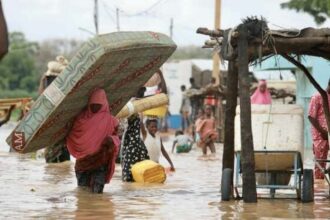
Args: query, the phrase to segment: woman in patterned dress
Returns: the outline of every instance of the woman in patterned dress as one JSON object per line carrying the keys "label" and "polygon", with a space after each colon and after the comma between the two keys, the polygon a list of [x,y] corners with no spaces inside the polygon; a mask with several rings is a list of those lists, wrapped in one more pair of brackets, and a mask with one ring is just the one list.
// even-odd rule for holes
{"label": "woman in patterned dress", "polygon": [[131,167],[136,163],[144,160],[149,159],[147,148],[141,138],[140,133],[140,118],[137,114],[133,114],[128,120],[128,127],[123,137],[124,138],[123,142],[122,151],[122,159],[121,163],[122,167],[122,180],[126,182],[134,182],[131,171]]}
{"label": "woman in patterned dress", "polygon": [[[128,126],[123,136],[121,154],[122,176],[122,180],[125,182],[134,182],[131,171],[131,167],[136,163],[144,160],[149,159],[148,151],[144,143],[141,138],[140,132],[140,128],[141,120],[138,114],[134,114],[128,118]],[[145,89],[147,88],[143,87],[138,91],[136,98],[140,98],[144,96]]]}

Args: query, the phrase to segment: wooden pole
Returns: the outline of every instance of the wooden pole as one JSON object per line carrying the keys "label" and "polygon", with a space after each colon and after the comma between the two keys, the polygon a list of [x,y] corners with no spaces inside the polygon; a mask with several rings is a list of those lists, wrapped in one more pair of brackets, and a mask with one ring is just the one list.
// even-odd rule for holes
{"label": "wooden pole", "polygon": [[173,39],[173,26],[174,28],[173,22],[173,18],[171,18],[170,21],[170,38]]}
{"label": "wooden pole", "polygon": [[240,25],[238,28],[239,35],[238,40],[238,70],[239,86],[240,90],[239,94],[240,98],[240,109],[241,131],[241,164],[243,176],[243,200],[248,203],[257,202],[256,190],[255,167],[254,154],[253,139],[251,121],[251,113],[250,90],[250,84],[248,64],[248,39],[247,41],[248,33],[246,25]]}
{"label": "wooden pole", "polygon": [[[218,98],[218,100],[215,113],[216,115],[216,124],[217,130],[219,134],[218,141],[223,141],[224,132],[223,131],[224,117],[221,97],[216,97]],[[221,75],[220,68],[220,58],[218,53],[214,53],[213,56],[213,66],[212,77],[215,78],[216,84],[216,85],[220,85],[220,79],[223,78],[219,76]],[[215,19],[214,24],[215,30],[216,30],[220,29],[221,21],[221,0],[215,0]]]}
{"label": "wooden pole", "polygon": [[222,164],[222,169],[229,168],[234,169],[234,146],[235,128],[234,121],[236,113],[237,100],[238,90],[238,76],[237,61],[229,61],[227,81],[226,100],[225,110],[224,141],[223,159]]}
{"label": "wooden pole", "polygon": [[116,19],[117,27],[117,31],[120,31],[120,19],[119,21],[120,18],[119,11],[120,13],[119,8],[116,8]]}
{"label": "wooden pole", "polygon": [[[219,78],[220,70],[220,59],[218,53],[214,53],[213,56],[213,65],[212,78],[213,76],[216,80],[216,83],[219,84],[220,84]],[[220,16],[221,8],[221,0],[215,0],[215,20],[214,25],[215,23],[215,29],[220,29],[221,19],[221,14]]]}
{"label": "wooden pole", "polygon": [[99,32],[98,19],[98,0],[94,0],[94,16],[95,32],[97,36]]}
{"label": "wooden pole", "polygon": [[[222,170],[229,168],[234,172],[234,150],[235,128],[235,119],[237,103],[238,87],[238,76],[237,61],[229,61],[227,79],[226,101],[225,110],[224,134],[224,144],[222,166]],[[231,180],[231,189],[233,189],[233,174]]]}

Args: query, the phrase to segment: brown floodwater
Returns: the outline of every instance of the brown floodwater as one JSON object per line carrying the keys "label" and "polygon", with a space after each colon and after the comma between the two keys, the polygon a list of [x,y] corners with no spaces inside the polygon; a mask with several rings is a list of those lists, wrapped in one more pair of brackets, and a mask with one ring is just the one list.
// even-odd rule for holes
{"label": "brown floodwater", "polygon": [[[220,194],[221,160],[197,160],[201,153],[198,148],[187,154],[178,154],[170,155],[176,168],[176,172],[168,175],[165,184],[153,184],[121,183],[121,166],[117,165],[113,180],[105,187],[104,193],[99,196],[77,188],[73,162],[67,162],[59,164],[46,164],[43,159],[28,155],[21,155],[14,153],[7,153],[7,147],[0,145],[0,218],[19,218],[64,219],[68,218],[85,219],[105,218],[110,219],[258,219],[280,218],[325,219],[330,219],[330,202],[328,194],[328,185],[318,181],[316,185],[315,202],[304,204],[294,199],[294,191],[281,191],[277,193],[281,199],[259,199],[257,204],[245,204],[241,201],[220,202]],[[217,145],[217,155],[220,159],[221,151],[221,146]],[[0,131],[0,136],[3,145],[4,130]],[[170,149],[172,142],[166,141],[166,148]],[[267,195],[267,191],[260,191],[258,195]],[[163,165],[168,166],[165,160],[160,160]]]}

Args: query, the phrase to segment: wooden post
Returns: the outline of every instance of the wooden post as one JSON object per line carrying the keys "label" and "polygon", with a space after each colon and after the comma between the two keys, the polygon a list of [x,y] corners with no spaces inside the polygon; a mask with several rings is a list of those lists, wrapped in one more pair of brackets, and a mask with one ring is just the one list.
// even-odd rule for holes
{"label": "wooden post", "polygon": [[248,39],[247,41],[248,34],[247,27],[243,24],[238,27],[238,34],[239,32],[238,41],[238,70],[239,86],[240,90],[239,94],[240,98],[240,109],[241,131],[241,164],[243,176],[243,201],[248,203],[257,202],[256,190],[255,167],[254,154],[253,139],[251,121],[251,113],[250,90],[250,84],[248,64]]}
{"label": "wooden post", "polygon": [[95,32],[97,36],[99,33],[99,27],[98,23],[99,25],[98,20],[99,16],[98,15],[98,0],[94,0],[94,16]]}
{"label": "wooden post", "polygon": [[234,144],[235,130],[234,121],[236,113],[237,99],[238,91],[238,76],[237,61],[229,61],[227,80],[226,101],[225,109],[224,142],[223,158],[222,165],[222,169],[229,168],[234,169]]}
{"label": "wooden post", "polygon": [[174,24],[173,26],[174,21],[173,23],[173,18],[171,18],[170,21],[170,38],[173,39],[173,30]]}
{"label": "wooden post", "polygon": [[[216,123],[217,130],[219,134],[218,139],[219,142],[223,141],[224,131],[223,127],[224,123],[224,116],[222,103],[222,99],[221,97],[217,97],[218,100],[215,113]],[[221,78],[220,62],[220,58],[218,53],[214,53],[213,56],[213,66],[212,77],[216,79],[216,84],[220,86],[221,82]],[[216,30],[220,29],[221,21],[221,0],[215,0],[215,15],[214,26],[215,30]]]}
{"label": "wooden post", "polygon": [[116,8],[116,21],[117,29],[118,33],[120,30],[120,19],[119,21],[120,18],[120,14],[119,16],[120,11],[119,8]]}
{"label": "wooden post", "polygon": [[[218,53],[214,53],[213,56],[213,65],[212,78],[213,76],[216,80],[216,83],[219,84],[220,84],[219,78],[220,68],[220,59]],[[220,29],[221,17],[221,0],[215,0],[215,19],[214,26],[216,30],[219,29]]]}

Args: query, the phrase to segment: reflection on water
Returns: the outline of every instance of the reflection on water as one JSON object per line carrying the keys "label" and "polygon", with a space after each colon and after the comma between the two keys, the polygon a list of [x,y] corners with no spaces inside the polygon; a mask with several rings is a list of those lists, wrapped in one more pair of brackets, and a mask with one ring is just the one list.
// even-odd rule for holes
{"label": "reflection on water", "polygon": [[[63,218],[92,219],[104,217],[108,219],[126,219],[130,218],[141,219],[224,219],[289,218],[330,218],[330,202],[327,196],[328,186],[322,182],[318,182],[315,203],[303,204],[293,199],[259,199],[257,204],[245,204],[241,201],[220,202],[219,186],[221,173],[221,160],[206,161],[196,160],[200,154],[200,150],[195,150],[188,154],[176,155],[171,155],[177,170],[175,173],[169,175],[165,184],[153,184],[121,183],[121,167],[117,166],[114,177],[110,185],[106,185],[104,194],[100,195],[91,194],[85,189],[77,189],[73,162],[67,162],[60,164],[46,164],[43,159],[34,160],[29,156],[6,153],[0,146],[0,181],[1,185],[0,192],[0,218],[39,218],[54,219]],[[168,150],[172,142],[166,142]],[[222,148],[218,145],[218,157]],[[293,196],[294,192],[287,191]],[[167,165],[163,159],[161,163]]]}

